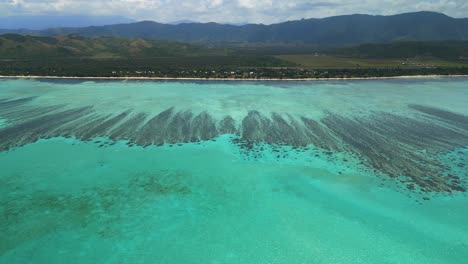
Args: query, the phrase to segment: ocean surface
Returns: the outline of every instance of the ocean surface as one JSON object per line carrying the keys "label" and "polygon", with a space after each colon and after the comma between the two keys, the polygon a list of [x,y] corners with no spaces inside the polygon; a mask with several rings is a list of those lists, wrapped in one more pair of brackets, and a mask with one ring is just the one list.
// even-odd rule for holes
{"label": "ocean surface", "polygon": [[333,263],[468,263],[468,78],[463,78],[307,82],[101,81],[0,79],[0,263]]}

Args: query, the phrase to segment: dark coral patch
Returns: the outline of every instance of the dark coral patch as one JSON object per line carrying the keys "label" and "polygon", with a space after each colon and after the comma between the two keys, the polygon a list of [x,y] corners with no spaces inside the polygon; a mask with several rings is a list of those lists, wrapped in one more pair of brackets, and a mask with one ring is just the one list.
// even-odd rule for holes
{"label": "dark coral patch", "polygon": [[[273,113],[266,115],[254,110],[249,112],[239,124],[228,115],[219,121],[207,112],[195,114],[190,111],[180,111],[170,108],[155,115],[144,113],[135,113],[130,109],[117,113],[104,115],[95,111],[92,106],[70,109],[65,106],[38,106],[30,103],[34,98],[0,100],[0,117],[7,119],[10,125],[0,130],[0,152],[30,143],[42,138],[62,137],[74,137],[86,141],[98,137],[109,137],[114,145],[116,140],[127,140],[129,146],[156,146],[212,140],[222,134],[234,134],[239,136],[232,141],[239,145],[245,154],[254,157],[261,157],[265,144],[271,145],[277,158],[289,158],[286,146],[300,152],[312,145],[317,148],[312,155],[321,156],[316,153],[322,153],[328,160],[337,160],[337,152],[346,152],[361,158],[363,164],[377,173],[388,175],[397,181],[401,177],[405,177],[405,188],[414,191],[419,190],[423,192],[442,192],[465,191],[465,181],[458,176],[446,177],[454,174],[449,167],[435,157],[459,147],[468,146],[468,117],[460,114],[426,106],[410,105],[415,114],[411,117],[383,112],[376,112],[363,116],[345,116],[330,112],[320,120],[315,120],[304,117],[296,117],[286,113]],[[454,164],[458,169],[464,169],[466,162],[461,160]],[[101,143],[102,147],[109,145]]]}

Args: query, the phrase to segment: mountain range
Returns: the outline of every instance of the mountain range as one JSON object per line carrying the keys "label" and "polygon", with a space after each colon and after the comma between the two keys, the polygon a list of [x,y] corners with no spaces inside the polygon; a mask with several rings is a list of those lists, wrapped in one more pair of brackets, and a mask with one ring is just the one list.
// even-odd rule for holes
{"label": "mountain range", "polygon": [[0,17],[0,27],[4,29],[16,30],[21,29],[38,30],[42,30],[50,28],[65,27],[79,27],[98,26],[137,22],[134,20],[119,16],[85,16],[81,15],[57,16],[56,15],[50,16],[42,15],[40,16],[14,16]]}
{"label": "mountain range", "polygon": [[355,45],[365,43],[385,43],[397,41],[430,41],[453,40],[468,40],[468,18],[453,18],[440,13],[430,12],[416,12],[388,16],[356,15],[337,16],[319,19],[305,19],[268,25],[259,24],[235,25],[212,23],[196,23],[164,24],[151,21],[145,21],[133,23],[84,27],[68,27],[52,28],[44,30],[0,30],[0,34],[9,33],[28,34],[42,36],[48,36],[68,34],[78,34],[85,37],[106,36],[112,36],[186,42],[240,42],[305,43],[321,46],[338,46]]}

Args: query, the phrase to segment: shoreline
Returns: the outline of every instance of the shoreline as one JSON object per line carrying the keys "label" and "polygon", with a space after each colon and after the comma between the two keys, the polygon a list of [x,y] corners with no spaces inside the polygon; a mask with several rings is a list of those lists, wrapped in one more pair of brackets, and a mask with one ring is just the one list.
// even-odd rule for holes
{"label": "shoreline", "polygon": [[336,77],[332,78],[299,78],[295,79],[287,78],[279,79],[281,78],[264,78],[260,79],[250,78],[208,78],[186,77],[116,77],[94,77],[88,76],[84,77],[72,76],[41,76],[37,75],[31,76],[22,75],[8,76],[0,75],[0,79],[68,79],[101,80],[171,80],[178,81],[176,80],[186,81],[330,81],[363,80],[374,80],[397,79],[409,79],[452,78],[468,77],[468,75],[413,75],[380,77],[354,77],[340,78]]}

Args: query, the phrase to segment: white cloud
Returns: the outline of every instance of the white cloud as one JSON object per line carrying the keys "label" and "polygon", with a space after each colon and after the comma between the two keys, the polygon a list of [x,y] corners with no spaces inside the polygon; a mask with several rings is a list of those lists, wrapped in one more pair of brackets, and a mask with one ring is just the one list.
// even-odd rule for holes
{"label": "white cloud", "polygon": [[254,8],[255,6],[255,0],[238,0],[238,3],[240,7],[249,8]]}
{"label": "white cloud", "polygon": [[211,0],[210,3],[210,7],[218,7],[222,5],[224,1],[222,0]]}
{"label": "white cloud", "polygon": [[295,19],[359,13],[376,14],[391,14],[424,10],[442,12],[455,17],[468,17],[468,2],[463,0],[358,0],[231,0],[0,0],[0,15],[41,14],[54,14],[119,15],[141,20],[146,19],[164,22],[185,19],[201,21],[271,23]]}

